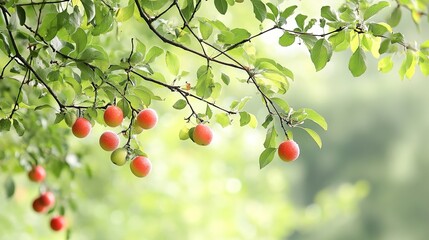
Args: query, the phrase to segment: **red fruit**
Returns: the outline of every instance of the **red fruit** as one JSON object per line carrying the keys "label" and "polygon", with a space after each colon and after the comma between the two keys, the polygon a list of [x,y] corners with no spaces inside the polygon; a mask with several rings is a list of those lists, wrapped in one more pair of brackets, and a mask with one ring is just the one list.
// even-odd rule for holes
{"label": "red fruit", "polygon": [[119,143],[119,139],[118,135],[113,132],[109,131],[106,131],[100,136],[99,143],[102,148],[107,151],[112,151],[116,149],[118,147]]}
{"label": "red fruit", "polygon": [[66,224],[66,220],[65,219],[63,216],[54,216],[50,221],[50,225],[51,229],[55,231],[59,231],[63,229],[64,228]]}
{"label": "red fruit", "polygon": [[33,168],[28,172],[28,176],[31,181],[37,182],[41,182],[45,179],[46,175],[46,173],[45,169],[41,166],[33,166]]}
{"label": "red fruit", "polygon": [[39,197],[37,198],[33,201],[32,206],[35,212],[36,212],[40,213],[45,211],[46,209],[46,208],[42,202],[41,203],[41,198]]}
{"label": "red fruit", "polygon": [[43,193],[39,198],[40,198],[40,203],[45,207],[50,207],[54,205],[55,201],[55,195],[51,192],[47,192]]}
{"label": "red fruit", "polygon": [[280,158],[284,161],[288,162],[293,161],[297,159],[300,153],[300,150],[298,145],[295,141],[291,140],[286,140],[279,145],[278,150],[278,154]]}
{"label": "red fruit", "polygon": [[213,134],[211,130],[208,126],[202,124],[198,124],[195,128],[193,134],[193,141],[199,145],[204,145],[202,146],[209,145],[212,140],[213,136]]}
{"label": "red fruit", "polygon": [[76,120],[72,127],[72,131],[75,136],[79,138],[83,138],[87,136],[90,132],[91,130],[91,126],[90,122],[86,119],[81,117]]}
{"label": "red fruit", "polygon": [[139,112],[139,113],[137,116],[136,122],[140,127],[144,129],[148,129],[152,128],[157,124],[158,118],[156,111],[152,109],[148,108],[147,108],[143,110]]}
{"label": "red fruit", "polygon": [[130,164],[130,168],[133,174],[138,177],[144,177],[148,175],[150,173],[151,169],[151,163],[149,159],[145,157],[142,156],[138,156],[134,158]]}
{"label": "red fruit", "polygon": [[104,113],[104,120],[107,125],[111,127],[115,127],[120,125],[122,123],[123,119],[123,114],[122,109],[116,106],[111,105],[107,107]]}

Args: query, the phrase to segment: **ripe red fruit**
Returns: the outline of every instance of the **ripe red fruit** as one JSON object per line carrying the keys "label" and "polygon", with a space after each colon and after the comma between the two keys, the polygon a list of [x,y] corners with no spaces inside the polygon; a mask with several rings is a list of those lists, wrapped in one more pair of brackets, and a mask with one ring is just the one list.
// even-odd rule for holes
{"label": "ripe red fruit", "polygon": [[122,109],[116,106],[111,105],[107,107],[104,113],[104,120],[107,125],[111,127],[115,127],[120,125],[122,123],[123,119],[123,114]]}
{"label": "ripe red fruit", "polygon": [[54,205],[55,201],[55,195],[51,192],[45,192],[39,197],[40,199],[40,203],[45,207],[50,207]]}
{"label": "ripe red fruit", "polygon": [[149,159],[143,156],[138,156],[134,158],[130,164],[130,168],[133,174],[138,177],[144,177],[148,175],[150,173],[151,169],[151,163]]}
{"label": "ripe red fruit", "polygon": [[72,132],[75,136],[79,138],[83,138],[87,136],[90,132],[91,130],[91,123],[86,119],[81,117],[76,120],[72,127]]}
{"label": "ripe red fruit", "polygon": [[37,182],[41,182],[45,179],[46,175],[46,173],[45,169],[41,166],[33,166],[33,168],[28,172],[28,176],[31,181]]}
{"label": "ripe red fruit", "polygon": [[209,145],[212,140],[213,136],[213,134],[211,130],[208,126],[202,124],[198,124],[195,128],[193,132],[193,141],[199,145],[204,145],[202,146]]}
{"label": "ripe red fruit", "polygon": [[41,198],[39,197],[37,198],[33,201],[32,206],[34,211],[40,213],[45,211],[46,210],[46,206],[41,202]]}
{"label": "ripe red fruit", "polygon": [[298,145],[295,141],[291,140],[286,140],[279,145],[278,150],[278,154],[280,158],[284,161],[288,162],[293,161],[297,159],[300,153],[300,150]]}
{"label": "ripe red fruit", "polygon": [[152,109],[148,108],[147,108],[143,110],[139,112],[139,113],[137,116],[136,122],[140,127],[144,129],[148,129],[152,128],[157,124],[158,118],[156,111]]}
{"label": "ripe red fruit", "polygon": [[118,147],[119,143],[119,138],[117,134],[113,132],[109,131],[106,131],[100,136],[99,143],[102,148],[107,151],[111,151],[115,150]]}
{"label": "ripe red fruit", "polygon": [[66,220],[65,219],[63,216],[54,216],[50,221],[50,225],[51,229],[55,231],[59,231],[63,229],[64,228],[66,224]]}

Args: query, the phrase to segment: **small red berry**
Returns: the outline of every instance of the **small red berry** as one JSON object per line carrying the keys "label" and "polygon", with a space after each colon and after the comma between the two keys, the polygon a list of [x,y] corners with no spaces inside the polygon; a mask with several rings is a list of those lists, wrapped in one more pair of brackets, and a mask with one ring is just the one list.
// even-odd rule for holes
{"label": "small red berry", "polygon": [[63,229],[64,228],[66,224],[66,220],[65,219],[63,216],[54,216],[50,221],[50,225],[51,229],[55,231],[59,231]]}
{"label": "small red berry", "polygon": [[193,132],[193,141],[199,145],[204,145],[202,146],[208,145],[211,143],[213,136],[213,134],[211,130],[208,126],[202,124],[198,124],[195,128]]}
{"label": "small red berry", "polygon": [[28,172],[28,176],[31,181],[37,182],[41,182],[45,179],[46,175],[46,173],[45,169],[41,166],[33,166],[33,168]]}
{"label": "small red berry", "polygon": [[51,192],[43,192],[45,193],[41,194],[40,198],[40,202],[43,206],[48,207],[50,207],[54,205],[55,201],[55,195]]}
{"label": "small red berry", "polygon": [[91,130],[91,123],[86,119],[81,117],[76,120],[72,127],[72,132],[75,136],[79,138],[83,138],[87,136],[90,132]]}
{"label": "small red berry", "polygon": [[32,206],[34,211],[40,213],[45,211],[46,210],[46,206],[41,202],[41,198],[39,197],[37,198],[33,201]]}
{"label": "small red berry", "polygon": [[143,156],[138,156],[134,158],[130,164],[130,168],[133,174],[138,177],[144,177],[148,175],[150,173],[151,169],[151,163],[149,159]]}
{"label": "small red berry", "polygon": [[117,134],[113,132],[109,131],[106,131],[100,136],[99,143],[102,148],[107,151],[112,151],[116,149],[119,145],[119,138]]}
{"label": "small red berry", "polygon": [[298,145],[295,141],[291,140],[286,140],[279,145],[278,150],[278,154],[280,158],[284,161],[288,162],[293,161],[297,159],[300,153],[300,150]]}
{"label": "small red berry", "polygon": [[104,120],[107,125],[111,127],[115,127],[120,125],[122,123],[123,119],[123,114],[122,109],[116,106],[111,105],[107,107],[104,113]]}
{"label": "small red berry", "polygon": [[139,113],[137,116],[136,122],[140,127],[144,129],[148,129],[152,128],[157,124],[158,118],[156,111],[150,108],[147,108],[143,110],[139,112]]}

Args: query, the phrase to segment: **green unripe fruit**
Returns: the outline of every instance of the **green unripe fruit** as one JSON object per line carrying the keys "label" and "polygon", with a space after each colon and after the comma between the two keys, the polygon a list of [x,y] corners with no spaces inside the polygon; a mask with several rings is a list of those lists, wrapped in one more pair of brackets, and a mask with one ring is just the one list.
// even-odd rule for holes
{"label": "green unripe fruit", "polygon": [[235,2],[240,3],[244,2],[244,0],[235,0]]}
{"label": "green unripe fruit", "polygon": [[195,127],[191,127],[193,128],[189,129],[188,134],[189,138],[194,142],[195,142],[194,139],[193,135],[194,133]]}
{"label": "green unripe fruit", "polygon": [[127,149],[123,148],[119,148],[112,152],[111,156],[111,160],[115,165],[120,166],[124,165],[126,162],[127,156],[128,154]]}
{"label": "green unripe fruit", "polygon": [[189,138],[189,128],[185,127],[184,127],[180,130],[179,135],[180,140],[185,140]]}

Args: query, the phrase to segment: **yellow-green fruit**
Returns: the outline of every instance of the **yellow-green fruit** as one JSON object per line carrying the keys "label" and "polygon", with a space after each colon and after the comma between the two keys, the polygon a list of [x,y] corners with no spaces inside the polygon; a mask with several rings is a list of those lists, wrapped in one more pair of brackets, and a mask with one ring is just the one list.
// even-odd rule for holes
{"label": "yellow-green fruit", "polygon": [[184,127],[180,130],[179,134],[179,138],[182,140],[185,140],[189,138],[189,128],[185,127]]}
{"label": "yellow-green fruit", "polygon": [[121,166],[125,164],[127,156],[127,149],[123,148],[119,148],[112,152],[111,157],[111,161],[116,165]]}

